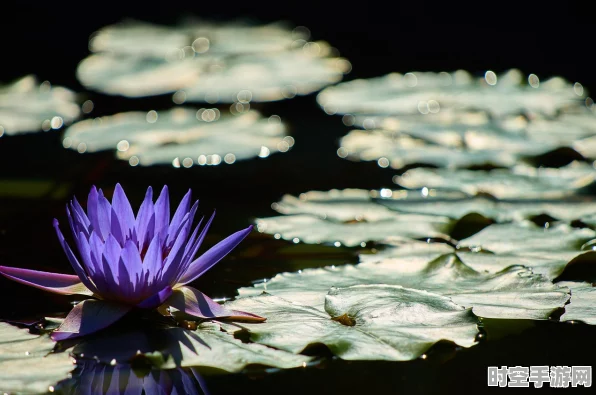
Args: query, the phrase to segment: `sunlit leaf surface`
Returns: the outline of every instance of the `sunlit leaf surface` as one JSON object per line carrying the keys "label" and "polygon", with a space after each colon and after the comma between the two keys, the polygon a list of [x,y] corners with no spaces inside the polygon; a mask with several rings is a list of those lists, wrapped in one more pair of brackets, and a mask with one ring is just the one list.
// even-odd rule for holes
{"label": "sunlit leaf surface", "polygon": [[8,85],[0,86],[0,135],[13,135],[27,132],[48,131],[61,128],[65,124],[69,124],[80,115],[81,110],[75,102],[76,98],[74,92],[62,87],[52,87],[48,81],[39,84],[35,77],[30,75],[22,78]]}
{"label": "sunlit leaf surface", "polygon": [[518,166],[511,170],[501,169],[486,171],[436,169],[418,168],[406,171],[403,175],[394,177],[394,182],[403,187],[412,189],[431,188],[462,191],[470,195],[476,195],[480,193],[488,194],[501,199],[523,199],[558,198],[571,195],[578,190],[594,183],[596,176],[596,170],[593,166],[582,163],[573,163],[565,167],[557,169],[553,168],[541,168],[537,169],[524,166]]}
{"label": "sunlit leaf surface", "polygon": [[278,117],[263,118],[256,110],[234,116],[228,113],[221,114],[217,109],[201,109],[197,111],[189,108],[177,108],[169,111],[130,112],[79,122],[68,128],[64,136],[63,145],[79,152],[94,152],[104,150],[116,150],[118,158],[126,160],[133,166],[140,165],[171,164],[177,167],[189,167],[194,164],[207,165],[231,164],[236,161],[258,157],[264,158],[275,152],[286,152],[294,145],[294,138],[286,136],[285,127]]}
{"label": "sunlit leaf surface", "polygon": [[500,76],[489,70],[484,77],[476,78],[465,71],[459,70],[452,73],[415,72],[404,74],[394,73],[381,77],[364,80],[355,80],[325,89],[318,95],[318,102],[327,112],[345,114],[353,113],[366,114],[431,114],[446,110],[464,111],[469,110],[485,110],[495,116],[500,116],[521,113],[555,115],[557,111],[581,101],[583,90],[574,89],[574,85],[559,77],[555,77],[539,83],[527,83],[519,70],[511,70]]}
{"label": "sunlit leaf surface", "polygon": [[53,386],[59,381],[65,379],[70,371],[74,369],[73,361],[68,352],[52,353],[55,343],[46,335],[39,336],[30,334],[27,329],[21,329],[0,321],[0,391],[8,393],[46,393],[49,389],[53,391]]}
{"label": "sunlit leaf surface", "polygon": [[531,270],[520,266],[511,266],[495,273],[479,272],[464,264],[456,254],[445,254],[431,260],[426,256],[418,254],[413,256],[404,255],[383,259],[377,262],[367,257],[367,261],[355,266],[350,265],[317,269],[308,269],[295,273],[282,273],[268,281],[251,288],[241,288],[239,292],[241,296],[250,296],[265,291],[293,302],[304,304],[322,311],[325,301],[324,296],[331,287],[345,287],[361,284],[384,284],[397,285],[432,292],[449,297],[455,302],[466,307],[471,307],[476,315],[489,318],[544,319],[548,318],[553,310],[562,307],[569,298],[568,289],[553,284],[542,276],[533,274]]}
{"label": "sunlit leaf surface", "polygon": [[343,359],[356,360],[411,360],[420,356],[439,340],[448,340],[464,347],[473,347],[478,332],[477,320],[470,310],[453,303],[450,299],[433,293],[388,285],[357,285],[352,287],[334,289],[321,294],[325,309],[318,309],[297,301],[293,302],[271,295],[265,295],[239,299],[229,304],[235,308],[245,308],[268,317],[267,321],[261,325],[240,325],[249,331],[253,341],[293,352],[300,352],[310,344],[323,343],[335,354]]}
{"label": "sunlit leaf surface", "polygon": [[95,34],[90,41],[90,49],[96,53],[82,61],[77,70],[77,75],[82,84],[89,88],[109,93],[135,97],[155,95],[177,91],[173,97],[175,103],[180,104],[186,101],[243,103],[279,100],[313,92],[327,85],[340,81],[351,67],[348,61],[335,55],[336,51],[324,42],[308,42],[309,33],[306,28],[289,29],[280,24],[257,26],[238,24],[218,24],[196,20],[177,27],[165,27],[141,23],[125,23],[104,28]]}
{"label": "sunlit leaf surface", "polygon": [[581,321],[591,325],[596,325],[596,288],[589,283],[577,282],[561,282],[560,284],[570,288],[572,297],[569,304],[565,306],[565,312],[560,319],[562,321]]}

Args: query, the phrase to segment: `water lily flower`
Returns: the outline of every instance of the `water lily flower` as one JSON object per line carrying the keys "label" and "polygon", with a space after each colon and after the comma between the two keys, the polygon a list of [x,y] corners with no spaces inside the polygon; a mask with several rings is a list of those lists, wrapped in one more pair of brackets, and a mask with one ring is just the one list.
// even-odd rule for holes
{"label": "water lily flower", "polygon": [[201,255],[196,256],[215,214],[201,227],[203,218],[191,233],[191,228],[198,205],[198,201],[191,206],[191,190],[185,195],[171,219],[168,189],[165,185],[154,204],[152,188],[148,189],[136,217],[121,186],[117,183],[111,204],[100,189],[92,188],[88,196],[86,213],[75,197],[67,206],[67,214],[80,260],[75,255],[66,241],[59,227],[58,221],[54,218],[54,226],[59,240],[76,274],[71,275],[0,266],[0,273],[15,281],[51,292],[65,295],[80,294],[95,297],[83,301],[74,307],[60,327],[50,335],[56,341],[90,334],[111,325],[135,308],[148,309],[170,306],[187,314],[204,319],[225,318],[239,320],[264,321],[264,318],[248,313],[226,309],[196,289],[187,285],[198,278],[223,258],[251,232],[252,226],[232,234]]}

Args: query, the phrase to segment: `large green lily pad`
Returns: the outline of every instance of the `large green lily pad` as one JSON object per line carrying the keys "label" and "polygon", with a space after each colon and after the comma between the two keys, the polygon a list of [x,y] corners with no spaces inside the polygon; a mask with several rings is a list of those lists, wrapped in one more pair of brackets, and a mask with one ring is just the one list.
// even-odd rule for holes
{"label": "large green lily pad", "polygon": [[400,256],[379,261],[368,261],[355,266],[348,265],[344,266],[302,270],[296,273],[281,273],[265,283],[258,284],[251,288],[240,288],[239,292],[241,296],[256,295],[264,291],[296,303],[301,303],[323,311],[324,305],[324,296],[331,287],[345,287],[361,284],[388,284],[429,291],[449,297],[455,302],[466,307],[471,307],[476,315],[489,318],[524,319],[547,319],[554,310],[563,306],[569,298],[569,289],[552,284],[547,278],[540,275],[533,274],[531,270],[522,266],[510,266],[496,273],[479,272],[464,264],[456,254],[446,254],[430,261],[426,255],[419,255],[413,256]]}
{"label": "large green lily pad", "polygon": [[74,368],[73,361],[68,352],[52,353],[56,343],[46,335],[31,335],[27,329],[20,329],[7,323],[0,322],[0,391],[10,393],[14,392],[23,393],[45,393],[59,381],[65,379]]}
{"label": "large green lily pad", "polygon": [[275,296],[267,295],[239,299],[228,304],[234,308],[244,308],[269,318],[263,325],[239,325],[250,332],[253,341],[292,352],[301,352],[310,344],[324,343],[334,354],[344,359],[355,360],[392,360],[403,361],[417,358],[440,340],[448,340],[464,347],[473,347],[478,332],[477,320],[470,310],[453,303],[450,299],[433,293],[388,285],[358,285],[352,287],[333,289],[323,294],[325,309],[320,310],[298,302],[291,302]]}

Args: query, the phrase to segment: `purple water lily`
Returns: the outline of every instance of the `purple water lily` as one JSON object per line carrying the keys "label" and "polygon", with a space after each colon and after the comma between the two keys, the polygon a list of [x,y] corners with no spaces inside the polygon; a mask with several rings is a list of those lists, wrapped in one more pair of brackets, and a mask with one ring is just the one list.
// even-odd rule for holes
{"label": "purple water lily", "polygon": [[57,341],[89,334],[111,325],[134,308],[151,309],[161,306],[170,306],[188,314],[204,319],[223,318],[263,322],[264,318],[248,313],[226,309],[199,291],[186,285],[199,277],[224,257],[251,232],[252,226],[231,235],[195,259],[215,214],[201,227],[203,218],[191,233],[191,228],[198,205],[198,201],[191,206],[191,191],[185,195],[171,220],[168,189],[165,185],[154,205],[151,186],[147,191],[136,217],[121,186],[117,183],[111,204],[100,189],[92,188],[88,197],[86,214],[76,198],[67,205],[68,219],[81,260],[77,258],[66,241],[58,225],[58,221],[54,219],[54,226],[60,242],[76,274],[71,275],[0,266],[0,273],[15,281],[51,292],[67,295],[80,294],[93,296],[97,299],[88,299],[76,305],[59,328],[52,333],[52,338]]}

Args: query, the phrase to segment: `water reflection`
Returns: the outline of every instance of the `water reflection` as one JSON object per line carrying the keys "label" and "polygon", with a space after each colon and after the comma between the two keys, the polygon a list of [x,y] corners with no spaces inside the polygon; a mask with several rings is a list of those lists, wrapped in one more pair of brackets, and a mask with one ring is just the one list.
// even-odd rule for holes
{"label": "water reflection", "polygon": [[181,395],[208,394],[205,382],[196,369],[190,368],[181,368],[165,370],[134,368],[129,365],[108,365],[94,361],[85,361],[80,363],[74,373],[72,378],[62,383],[58,388],[61,393],[68,394],[79,394],[83,395],[98,394],[114,395],[123,394],[176,394]]}

